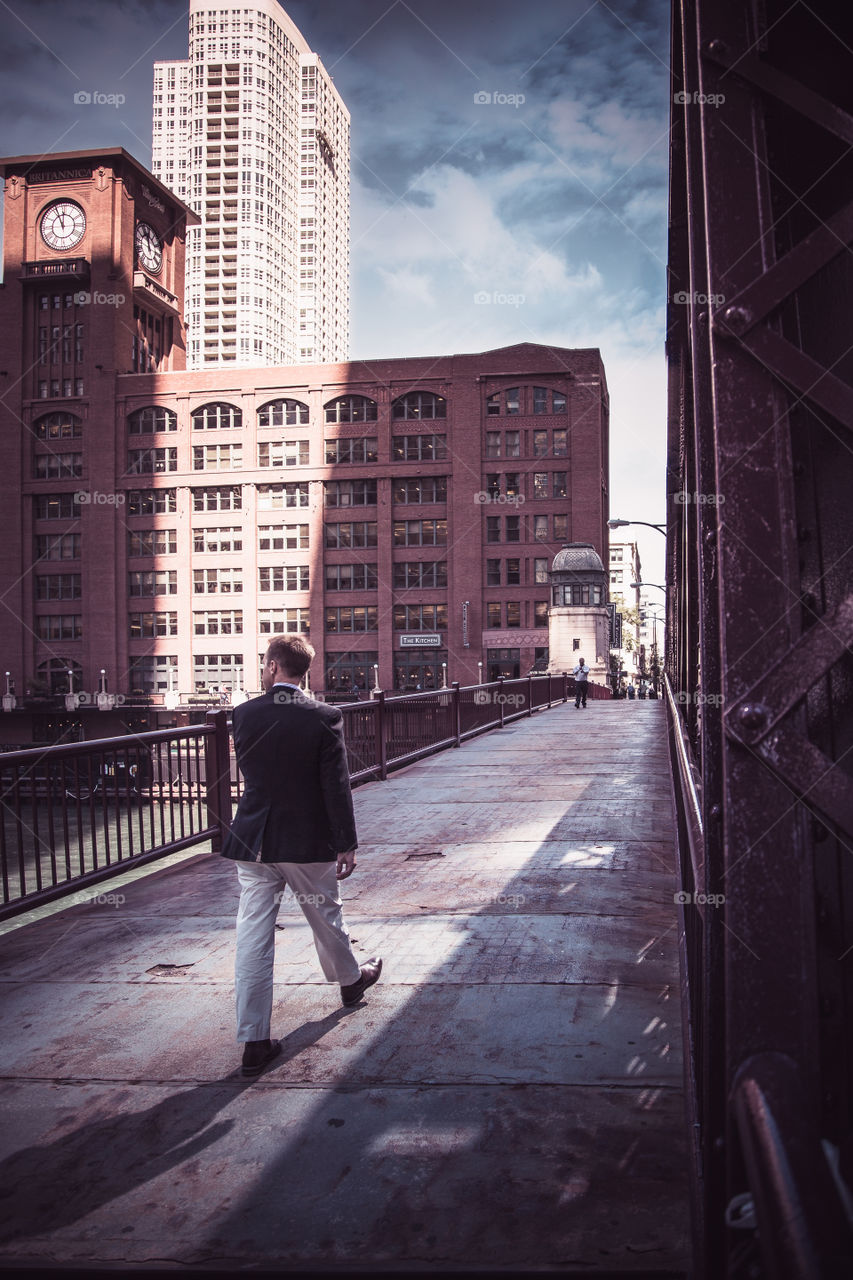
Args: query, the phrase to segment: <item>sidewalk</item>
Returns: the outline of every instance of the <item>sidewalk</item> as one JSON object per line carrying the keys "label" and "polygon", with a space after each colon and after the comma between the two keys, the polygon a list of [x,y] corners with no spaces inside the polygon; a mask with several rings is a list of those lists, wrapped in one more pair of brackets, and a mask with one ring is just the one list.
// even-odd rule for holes
{"label": "sidewalk", "polygon": [[0,1264],[299,1269],[521,1269],[682,1273],[687,1265],[689,1227],[682,1094],[673,836],[663,705],[623,702],[558,706],[354,791],[360,843],[358,870],[342,887],[356,954],[384,956],[383,978],[358,1008],[345,1010],[319,971],[309,929],[292,901],[281,906],[273,1032],[284,1039],[283,1057],[255,1083],[241,1080],[234,1034],[232,973],[237,889],[233,864],[203,855],[113,891],[114,901],[71,908],[0,938],[2,1104]]}

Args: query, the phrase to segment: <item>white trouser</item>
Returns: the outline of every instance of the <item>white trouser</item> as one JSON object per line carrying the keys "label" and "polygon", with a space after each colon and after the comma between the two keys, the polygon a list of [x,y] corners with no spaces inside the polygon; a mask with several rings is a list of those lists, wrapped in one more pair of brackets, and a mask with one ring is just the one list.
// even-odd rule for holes
{"label": "white trouser", "polygon": [[350,943],[349,934],[343,919],[335,862],[309,863],[276,862],[270,863],[236,862],[241,891],[237,920],[235,977],[237,1012],[237,1040],[241,1042],[269,1039],[272,1004],[276,917],[285,887],[292,889],[313,932],[316,949],[324,975],[328,981],[348,986],[359,979],[361,970]]}

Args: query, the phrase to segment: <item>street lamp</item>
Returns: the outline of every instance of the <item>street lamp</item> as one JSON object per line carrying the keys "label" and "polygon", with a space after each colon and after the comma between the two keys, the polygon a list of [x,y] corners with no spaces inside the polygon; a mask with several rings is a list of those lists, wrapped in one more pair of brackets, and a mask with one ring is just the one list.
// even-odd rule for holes
{"label": "street lamp", "polygon": [[640,589],[644,587],[654,587],[663,591],[666,593],[667,587],[663,584],[652,583],[644,581],[642,582],[634,582],[630,584],[631,589]]}
{"label": "street lamp", "polygon": [[608,519],[608,527],[612,529],[633,525],[642,525],[646,527],[651,527],[657,529],[665,538],[667,535],[667,529],[665,525],[635,520],[628,520],[616,518]]}

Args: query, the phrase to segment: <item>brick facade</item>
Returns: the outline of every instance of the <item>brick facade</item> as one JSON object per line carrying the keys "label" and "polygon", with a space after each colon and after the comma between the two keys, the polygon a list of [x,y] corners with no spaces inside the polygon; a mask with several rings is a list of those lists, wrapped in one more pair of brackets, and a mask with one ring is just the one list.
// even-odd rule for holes
{"label": "brick facade", "polygon": [[[447,679],[474,682],[479,674],[527,672],[547,642],[548,581],[542,578],[563,542],[589,542],[607,559],[608,400],[599,350],[573,350],[526,343],[474,354],[279,368],[185,371],[182,367],[182,234],[189,212],[124,153],[50,156],[52,171],[91,168],[92,174],[30,185],[22,162],[2,161],[6,182],[5,284],[0,289],[4,383],[0,461],[7,481],[2,546],[6,609],[0,619],[0,646],[19,693],[53,665],[72,664],[81,689],[95,689],[102,668],[112,692],[164,692],[168,666],[177,666],[176,687],[184,693],[212,684],[258,688],[258,658],[273,631],[308,626],[317,654],[311,684],[344,691],[377,661],[381,687],[428,685],[447,664]],[[52,397],[51,363],[39,365],[39,297],[59,295],[63,331],[85,309],[81,395]],[[130,341],[140,328],[133,312],[162,284],[178,301],[161,300],[161,317],[174,311],[172,344],[150,372],[134,372]],[[86,207],[86,234],[74,250],[50,251],[38,234],[43,209],[61,196]],[[58,264],[62,272],[77,255],[86,292],[129,295],[117,305],[86,303],[65,318],[64,295],[78,291],[69,276],[32,277],[33,264]],[[143,219],[164,239],[163,272],[154,280],[134,263],[134,227]],[[49,413],[79,418],[79,435],[39,441],[35,425]],[[69,538],[60,559],[38,558],[52,534]],[[66,626],[39,621],[48,615],[80,619]],[[35,463],[41,451],[63,456],[66,462]],[[438,633],[439,647],[423,648],[417,639]],[[169,206],[160,216],[139,190]],[[357,655],[346,667],[331,670],[343,654]],[[74,456],[74,474],[56,474]]]}

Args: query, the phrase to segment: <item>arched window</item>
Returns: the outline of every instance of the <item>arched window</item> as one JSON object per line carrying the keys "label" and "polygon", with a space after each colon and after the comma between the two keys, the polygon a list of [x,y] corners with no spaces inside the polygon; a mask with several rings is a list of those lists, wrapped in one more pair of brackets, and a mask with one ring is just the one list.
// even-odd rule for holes
{"label": "arched window", "polygon": [[488,397],[486,403],[487,416],[504,415],[516,415],[520,413],[520,387],[514,387],[493,394]]}
{"label": "arched window", "polygon": [[566,413],[566,397],[564,393],[545,387],[533,386],[533,411],[534,415],[553,413]]}
{"label": "arched window", "polygon": [[129,428],[129,434],[149,434],[177,430],[177,415],[173,411],[161,406],[148,406],[131,413],[128,418]]}
{"label": "arched window", "polygon": [[299,401],[288,399],[279,399],[267,403],[258,409],[258,427],[278,427],[307,424],[309,420],[309,406]]}
{"label": "arched window", "polygon": [[240,409],[230,404],[223,402],[212,402],[195,409],[192,414],[192,423],[193,429],[221,429],[240,428],[242,424],[242,413]]}
{"label": "arched window", "polygon": [[56,412],[39,417],[33,424],[33,431],[36,439],[42,441],[50,441],[64,439],[78,438],[82,436],[82,423],[79,417],[67,412]]}
{"label": "arched window", "polygon": [[444,419],[447,415],[447,402],[444,398],[429,392],[413,391],[397,399],[393,405],[393,419],[413,420],[436,419]]}
{"label": "arched window", "polygon": [[330,423],[343,423],[377,421],[377,406],[375,401],[366,397],[354,395],[340,397],[327,403],[325,407],[325,422]]}
{"label": "arched window", "polygon": [[55,657],[41,662],[38,667],[38,676],[40,681],[46,685],[50,693],[55,695],[73,692],[80,692],[82,688],[82,666],[77,660]]}

